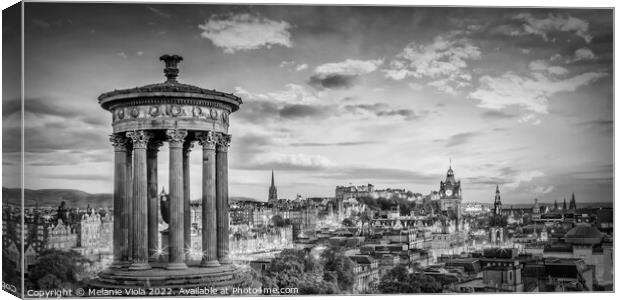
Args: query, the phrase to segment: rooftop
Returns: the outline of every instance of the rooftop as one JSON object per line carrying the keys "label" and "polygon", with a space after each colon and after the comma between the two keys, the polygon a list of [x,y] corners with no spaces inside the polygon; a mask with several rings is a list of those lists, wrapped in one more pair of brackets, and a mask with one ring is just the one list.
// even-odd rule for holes
{"label": "rooftop", "polygon": [[600,244],[604,236],[599,230],[594,227],[588,226],[576,226],[567,232],[564,237],[566,242],[572,244]]}

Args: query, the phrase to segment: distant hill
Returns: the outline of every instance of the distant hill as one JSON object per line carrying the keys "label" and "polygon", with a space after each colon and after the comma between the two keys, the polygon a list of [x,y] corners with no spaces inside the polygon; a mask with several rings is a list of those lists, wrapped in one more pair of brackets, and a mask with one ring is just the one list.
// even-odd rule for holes
{"label": "distant hill", "polygon": [[[62,201],[65,201],[67,206],[72,207],[84,207],[89,206],[94,208],[105,207],[113,207],[113,194],[108,193],[92,194],[83,191],[70,189],[42,189],[40,190],[24,189],[25,202],[25,206],[30,207],[34,206],[47,207],[58,207]],[[2,187],[2,201],[14,205],[21,205],[21,191],[17,188],[10,188]],[[258,200],[247,197],[229,197],[229,202],[244,201],[261,202]],[[201,202],[200,198],[192,201]]]}
{"label": "distant hill", "polygon": [[229,196],[229,202],[263,202],[265,201],[261,201],[254,198],[238,196],[236,197],[231,196],[230,198]]}
{"label": "distant hill", "polygon": [[[108,193],[92,194],[80,190],[64,189],[43,189],[39,190],[25,189],[24,194],[25,201],[24,206],[38,206],[42,207],[47,206],[56,207],[63,201],[65,201],[67,206],[72,207],[85,207],[89,205],[94,208],[103,207],[112,207],[113,201],[113,195]],[[17,188],[8,188],[2,187],[2,198],[4,202],[16,205],[20,205],[21,194],[21,190]]]}

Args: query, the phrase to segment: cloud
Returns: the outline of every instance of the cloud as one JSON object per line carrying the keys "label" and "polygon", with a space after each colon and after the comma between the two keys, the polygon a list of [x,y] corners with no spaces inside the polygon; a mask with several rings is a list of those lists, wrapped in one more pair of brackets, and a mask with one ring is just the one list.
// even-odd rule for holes
{"label": "cloud", "polygon": [[532,182],[536,178],[544,176],[544,172],[537,170],[518,170],[511,167],[503,167],[496,170],[489,169],[485,172],[491,175],[485,176],[476,176],[468,177],[467,181],[477,184],[490,185],[501,184],[500,189],[505,188],[511,190],[515,190],[525,184]]}
{"label": "cloud", "polygon": [[3,99],[2,102],[2,113],[3,119],[7,117],[16,113],[21,112],[22,103],[21,103],[20,99],[14,98],[12,99]]}
{"label": "cloud", "polygon": [[405,169],[388,168],[384,168],[368,166],[338,166],[336,167],[329,168],[315,175],[317,177],[330,179],[336,181],[336,180],[367,181],[371,180],[375,182],[417,182],[432,183],[437,177],[434,175],[421,173]]}
{"label": "cloud", "polygon": [[308,82],[311,85],[318,88],[336,89],[349,88],[354,84],[356,79],[361,75],[373,72],[383,63],[383,59],[369,60],[368,61],[348,59],[344,61],[336,63],[328,63],[316,67]]}
{"label": "cloud", "polygon": [[408,87],[413,90],[416,91],[421,91],[424,87],[424,86],[418,83],[412,82],[410,83],[408,83]]}
{"label": "cloud", "polygon": [[[325,102],[325,99],[319,98],[321,91],[318,95],[309,91],[305,88],[301,86],[293,84],[288,84],[286,89],[272,92],[255,94],[240,87],[235,88],[236,94],[244,98],[244,109],[234,114],[233,118],[247,121],[253,123],[260,123],[278,121],[297,120],[303,118],[311,118],[319,120],[337,116],[350,116],[379,118],[392,117],[397,117],[407,120],[416,120],[428,114],[426,111],[417,112],[411,109],[396,107],[392,107],[386,103],[363,104],[348,104],[344,105],[332,104],[320,104]],[[342,103],[347,103],[345,99]]]}
{"label": "cloud", "polygon": [[[25,161],[27,166],[65,166],[76,165],[84,163],[113,163],[113,156],[109,147],[94,150],[71,150],[63,149],[49,150],[45,152],[25,152]],[[63,159],[59,161],[58,157],[62,157]]]}
{"label": "cloud", "polygon": [[[100,126],[109,125],[109,115],[104,113],[90,114],[72,105],[63,105],[58,99],[51,97],[42,97],[38,98],[29,98],[24,101],[24,113],[36,114],[38,117],[43,116],[49,116],[77,120],[86,123],[86,125]],[[19,106],[15,106],[15,103],[11,102],[7,111],[11,114],[19,111]],[[6,113],[3,109],[3,115]]]}
{"label": "cloud", "polygon": [[356,141],[352,142],[307,142],[291,143],[290,146],[297,147],[323,147],[344,146],[357,146],[364,145],[375,144],[378,142],[370,141]]}
{"label": "cloud", "polygon": [[551,192],[555,189],[555,186],[551,185],[552,186],[535,186],[531,191],[532,194],[539,195],[539,196],[550,193]]}
{"label": "cloud", "polygon": [[294,61],[282,61],[279,66],[280,68],[284,68],[294,64]]}
{"label": "cloud", "polygon": [[149,6],[147,6],[147,9],[152,12],[162,17],[167,18],[171,18],[171,15],[167,13],[162,10]]}
{"label": "cloud", "polygon": [[128,57],[128,55],[124,52],[120,52],[116,53],[116,55],[124,59],[127,59]]}
{"label": "cloud", "polygon": [[49,29],[52,27],[50,23],[40,19],[33,19],[32,22],[33,25],[37,27],[45,29]]}
{"label": "cloud", "polygon": [[505,187],[509,189],[515,189],[522,185],[523,183],[530,182],[535,178],[544,176],[544,172],[537,170],[533,170],[535,171],[520,171],[515,174],[512,175],[509,183],[505,184]]}
{"label": "cloud", "polygon": [[514,118],[518,116],[519,115],[503,111],[497,110],[487,110],[481,114],[483,117],[488,118],[505,119]]}
{"label": "cloud", "polygon": [[246,100],[257,100],[274,102],[279,103],[299,103],[304,104],[311,103],[315,103],[319,101],[319,97],[323,95],[322,92],[317,92],[311,89],[301,85],[290,83],[285,85],[284,89],[277,90],[265,93],[253,93],[244,89],[241,87],[235,87],[235,93],[241,96]]}
{"label": "cloud", "polygon": [[257,49],[265,47],[270,48],[275,45],[283,46],[288,48],[292,47],[291,36],[289,30],[292,26],[287,21],[275,21],[267,18],[255,16],[248,14],[238,14],[226,16],[213,16],[206,23],[197,26],[202,30],[201,36],[212,41],[215,46],[223,48],[225,53],[233,54],[236,51],[241,51]]}
{"label": "cloud", "polygon": [[[65,122],[58,122],[54,123],[47,123],[42,126],[28,127],[24,129],[24,150],[28,152],[43,153],[52,152],[58,150],[74,149],[78,150],[101,149],[105,149],[111,146],[108,141],[107,135],[99,128],[86,128],[81,124],[74,124],[82,127],[72,128]],[[55,134],[49,134],[51,130]]]}
{"label": "cloud", "polygon": [[479,132],[463,132],[465,133],[461,133],[453,135],[449,137],[446,143],[446,147],[451,147],[461,145],[467,143],[472,139],[477,136],[481,135],[481,133]]}
{"label": "cloud", "polygon": [[309,66],[306,64],[296,64],[296,62],[294,61],[282,61],[279,66],[281,68],[294,68],[296,72],[297,71],[301,71],[307,69]]}
{"label": "cloud", "polygon": [[576,179],[583,180],[591,181],[599,183],[613,182],[614,168],[613,164],[603,164],[605,165],[593,166],[587,166],[585,170],[581,170],[572,172],[570,176]]}
{"label": "cloud", "polygon": [[592,35],[588,33],[589,29],[589,22],[564,14],[555,15],[551,13],[545,18],[539,19],[528,13],[522,13],[515,16],[515,19],[521,20],[527,22],[523,24],[523,32],[518,33],[520,34],[537,35],[542,37],[545,41],[549,41],[548,33],[553,32],[573,32],[578,36],[583,38],[588,44],[592,39]]}
{"label": "cloud", "polygon": [[597,131],[603,134],[609,134],[609,135],[613,134],[614,125],[614,121],[612,120],[608,120],[599,119],[595,120],[592,120],[579,123],[576,125],[582,126],[589,130],[592,130]]}
{"label": "cloud", "polygon": [[71,181],[109,181],[113,179],[113,174],[105,174],[51,174],[39,175],[40,177],[48,179],[57,179]]}
{"label": "cloud", "polygon": [[384,103],[375,103],[373,104],[364,104],[346,105],[342,107],[344,111],[355,115],[362,116],[367,115],[365,116],[372,115],[379,117],[388,117],[397,116],[402,117],[406,120],[412,120],[420,118],[413,110],[409,109],[396,109],[390,108],[390,106]]}
{"label": "cloud", "polygon": [[295,120],[305,118],[313,118],[320,119],[328,117],[332,114],[333,109],[329,106],[321,105],[297,104],[289,104],[258,100],[251,101],[244,101],[244,109],[235,114],[233,118],[247,121],[253,123],[262,123],[266,121],[273,121],[277,119],[282,119]]}
{"label": "cloud", "polygon": [[580,48],[575,51],[574,56],[575,56],[573,60],[574,61],[588,60],[592,60],[596,58],[596,57],[593,52],[589,49],[584,47],[585,48]]}
{"label": "cloud", "polygon": [[481,53],[480,49],[476,46],[467,38],[455,38],[453,34],[436,36],[430,44],[424,44],[414,41],[407,45],[395,58],[391,60],[388,67],[382,70],[387,78],[395,80],[402,80],[409,77],[420,79],[424,78],[433,80],[430,85],[435,87],[445,92],[452,93],[457,89],[470,85],[472,77],[468,69],[468,65],[467,61],[480,59]]}
{"label": "cloud", "polygon": [[262,170],[274,169],[283,170],[323,170],[333,165],[333,163],[327,158],[321,155],[313,155],[300,153],[292,154],[275,153],[272,152],[268,153],[262,153],[255,155],[252,159],[242,166],[239,169]]}
{"label": "cloud", "polygon": [[302,64],[298,65],[295,69],[296,71],[300,71],[304,70],[308,68],[308,65],[306,64]]}
{"label": "cloud", "polygon": [[532,61],[529,65],[529,68],[534,71],[544,71],[554,75],[563,75],[568,73],[568,71],[566,68],[559,66],[550,66],[546,61],[542,60],[534,60],[536,61]]}
{"label": "cloud", "polygon": [[522,120],[537,122],[535,118],[535,114],[548,114],[548,99],[559,92],[570,92],[574,91],[580,87],[587,85],[603,77],[607,76],[607,73],[601,72],[589,72],[581,74],[561,80],[552,78],[540,73],[535,72],[530,76],[521,76],[511,72],[508,72],[498,77],[486,75],[480,78],[480,84],[479,88],[469,94],[469,98],[480,100],[478,107],[494,110],[500,110],[510,107],[518,107],[529,113]]}
{"label": "cloud", "polygon": [[330,109],[325,106],[318,106],[301,104],[285,105],[279,112],[280,117],[287,119],[294,119],[311,117],[318,118],[327,117],[330,113]]}

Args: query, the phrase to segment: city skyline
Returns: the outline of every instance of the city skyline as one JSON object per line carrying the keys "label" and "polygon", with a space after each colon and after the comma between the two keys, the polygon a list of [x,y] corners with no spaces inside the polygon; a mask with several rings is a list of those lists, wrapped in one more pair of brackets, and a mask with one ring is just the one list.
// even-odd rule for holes
{"label": "city skyline", "polygon": [[[505,203],[530,203],[535,197],[545,201],[561,200],[575,193],[578,203],[612,201],[613,159],[612,12],[598,10],[442,8],[271,6],[84,4],[30,4],[25,19],[25,83],[26,188],[72,188],[94,193],[112,193],[113,148],[108,141],[110,116],[101,110],[96,99],[103,92],[165,81],[157,58],[166,52],[182,55],[179,82],[240,95],[244,102],[238,112],[231,115],[230,195],[266,200],[272,168],[280,197],[333,196],[335,185],[372,183],[378,188],[404,188],[424,194],[439,189],[439,181],[444,179],[451,158],[456,178],[463,183],[463,202],[492,202],[496,184],[500,185]],[[200,198],[200,151],[195,147],[191,157],[192,198]],[[18,154],[13,143],[4,143],[3,155],[5,181],[15,166],[7,165]],[[160,162],[159,183],[167,187],[167,158]],[[3,118],[16,118],[18,106],[5,104]],[[165,146],[160,157],[169,157]]]}

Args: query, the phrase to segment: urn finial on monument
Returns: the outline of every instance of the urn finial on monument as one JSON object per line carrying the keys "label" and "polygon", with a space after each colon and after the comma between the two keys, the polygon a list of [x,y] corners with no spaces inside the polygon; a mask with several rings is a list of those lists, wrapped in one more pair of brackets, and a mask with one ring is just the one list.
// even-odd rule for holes
{"label": "urn finial on monument", "polygon": [[176,55],[171,55],[165,54],[167,55],[161,55],[160,60],[164,61],[165,63],[164,73],[167,78],[167,82],[177,82],[176,79],[179,73],[179,70],[177,66],[179,62],[183,60],[182,56]]}

